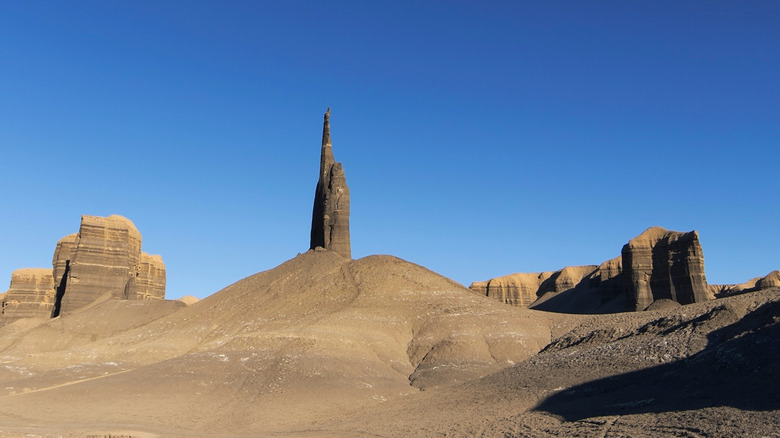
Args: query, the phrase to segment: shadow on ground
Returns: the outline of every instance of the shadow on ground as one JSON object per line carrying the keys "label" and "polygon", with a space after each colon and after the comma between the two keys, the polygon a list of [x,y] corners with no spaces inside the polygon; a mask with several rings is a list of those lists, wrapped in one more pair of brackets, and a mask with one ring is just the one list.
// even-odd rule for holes
{"label": "shadow on ground", "polygon": [[765,411],[780,409],[780,302],[770,302],[761,306],[733,324],[713,331],[707,335],[708,343],[704,350],[683,360],[643,370],[597,380],[576,386],[547,398],[534,408],[572,421],[591,417],[666,412],[726,406],[744,410]]}

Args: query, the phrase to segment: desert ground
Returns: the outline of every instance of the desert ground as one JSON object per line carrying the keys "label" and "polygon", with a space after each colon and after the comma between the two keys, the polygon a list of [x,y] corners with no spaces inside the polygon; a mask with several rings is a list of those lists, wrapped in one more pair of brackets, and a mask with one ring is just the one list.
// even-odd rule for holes
{"label": "desert ground", "polygon": [[681,306],[655,306],[658,310],[602,315],[568,315],[514,307],[477,294],[459,284],[422,267],[391,256],[373,256],[351,261],[331,251],[311,250],[272,269],[246,278],[190,306],[178,301],[119,301],[106,297],[86,307],[50,320],[22,319],[0,328],[0,437],[253,437],[257,436],[310,437],[480,436],[485,437],[780,437],[780,288]]}

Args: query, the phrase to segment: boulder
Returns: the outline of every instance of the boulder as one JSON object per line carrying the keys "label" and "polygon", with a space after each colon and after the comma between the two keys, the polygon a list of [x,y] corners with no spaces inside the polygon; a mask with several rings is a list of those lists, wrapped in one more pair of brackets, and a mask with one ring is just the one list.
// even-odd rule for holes
{"label": "boulder", "polygon": [[349,227],[350,196],[342,164],[335,161],[330,138],[329,121],[330,109],[324,114],[324,120],[319,178],[316,187],[312,218],[310,249],[321,247],[335,252],[351,260],[351,247]]}
{"label": "boulder", "polygon": [[22,318],[47,318],[51,316],[55,300],[54,284],[51,269],[43,268],[26,268],[13,271],[10,286],[2,300],[2,323],[6,324]]}

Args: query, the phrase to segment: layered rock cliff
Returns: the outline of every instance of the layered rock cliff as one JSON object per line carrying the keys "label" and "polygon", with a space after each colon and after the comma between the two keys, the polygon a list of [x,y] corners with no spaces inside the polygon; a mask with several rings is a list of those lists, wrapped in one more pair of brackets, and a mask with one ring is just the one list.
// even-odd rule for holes
{"label": "layered rock cliff", "polygon": [[312,218],[310,249],[321,247],[333,251],[351,260],[351,247],[349,225],[350,196],[342,164],[335,161],[331,145],[329,124],[330,108],[324,116],[319,179],[316,187]]}
{"label": "layered rock cliff", "polygon": [[[166,271],[161,255],[151,255],[142,252],[136,273],[135,286],[134,291],[135,295],[134,299],[142,300],[157,299],[164,299],[166,282]],[[129,293],[133,293],[132,288]]]}
{"label": "layered rock cliff", "polygon": [[64,237],[57,243],[52,260],[52,268],[14,271],[11,288],[3,299],[3,324],[19,318],[34,316],[56,316],[79,308],[91,303],[101,296],[109,295],[113,298],[135,300],[164,299],[166,278],[165,266],[160,256],[147,254],[141,251],[141,235],[132,222],[121,216],[100,217],[84,215],[81,219],[79,232]]}
{"label": "layered rock cliff", "polygon": [[708,300],[710,295],[704,272],[703,252],[696,231],[685,233],[666,230],[660,227],[652,227],[627,243],[618,257],[604,262],[598,266],[594,265],[567,267],[558,271],[530,274],[514,274],[482,282],[475,282],[469,287],[474,291],[512,304],[544,310],[575,313],[600,313],[643,310],[656,300],[668,299],[683,304]]}
{"label": "layered rock cliff", "polygon": [[623,268],[626,273],[627,286],[629,297],[629,306],[636,310],[643,310],[657,299],[669,299],[684,305],[708,300],[708,286],[705,278],[703,253],[696,230],[686,233],[669,231],[660,227],[652,227],[630,241],[622,249]]}
{"label": "layered rock cliff", "polygon": [[527,307],[538,298],[537,294],[543,282],[552,276],[554,272],[543,272],[541,273],[518,273],[492,279],[487,281],[475,282],[470,285],[470,289],[481,294],[501,301],[507,304],[523,307]]}
{"label": "layered rock cliff", "polygon": [[54,284],[51,269],[41,268],[25,268],[13,270],[9,290],[4,294],[1,306],[2,320],[4,324],[23,318],[47,318],[51,315],[55,300]]}
{"label": "layered rock cliff", "polygon": [[[132,222],[122,216],[98,217],[84,215],[82,221],[71,259],[67,262],[70,266],[65,290],[61,300],[61,311],[65,312],[79,308],[90,303],[102,295],[109,294],[115,298],[135,298],[134,283],[136,271],[139,264],[141,249],[141,235]],[[55,253],[55,259],[62,258]]]}

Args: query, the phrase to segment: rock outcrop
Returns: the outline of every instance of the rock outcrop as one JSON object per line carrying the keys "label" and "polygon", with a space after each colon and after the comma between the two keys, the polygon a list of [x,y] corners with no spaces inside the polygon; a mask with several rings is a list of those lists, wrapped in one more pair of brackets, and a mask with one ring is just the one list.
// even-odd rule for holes
{"label": "rock outcrop", "polygon": [[335,161],[331,145],[329,123],[330,109],[324,114],[324,120],[319,178],[316,188],[312,218],[310,249],[321,247],[335,252],[351,260],[351,247],[349,225],[350,196],[342,164]]}
{"label": "rock outcrop", "polygon": [[703,253],[697,232],[682,233],[667,230],[660,227],[652,227],[630,241],[622,249],[623,268],[626,273],[627,287],[630,301],[629,306],[638,311],[643,310],[656,300],[666,298],[684,305],[708,300],[708,288],[705,275]]}
{"label": "rock outcrop", "polygon": [[160,256],[152,256],[141,252],[142,239],[140,233],[131,221],[121,216],[98,217],[83,215],[79,232],[73,240],[72,234],[59,241],[54,257],[55,275],[62,274],[59,278],[55,277],[58,290],[58,313],[71,311],[90,303],[99,297],[106,294],[118,299],[163,299],[165,287],[165,267]]}
{"label": "rock outcrop", "polygon": [[[150,255],[142,252],[136,274],[135,289],[135,295],[134,299],[140,300],[159,299],[164,299],[165,295],[166,277],[165,265],[160,255]],[[133,294],[133,287],[128,291]],[[132,296],[127,298],[133,299]]]}
{"label": "rock outcrop", "polygon": [[3,324],[19,318],[34,316],[56,316],[79,308],[91,303],[101,296],[109,295],[113,298],[135,300],[164,299],[166,279],[165,266],[160,256],[147,254],[141,251],[141,235],[132,222],[121,216],[100,217],[83,215],[78,233],[66,236],[57,243],[50,269],[41,268],[20,270],[13,273],[11,288],[3,299]]}
{"label": "rock outcrop", "polygon": [[554,272],[543,272],[541,273],[518,273],[492,279],[487,281],[475,282],[470,285],[470,289],[481,294],[501,301],[507,304],[523,307],[527,307],[538,298],[537,294],[543,282],[552,276]]}
{"label": "rock outcrop", "polygon": [[41,268],[25,268],[13,271],[9,290],[3,295],[2,306],[2,320],[4,324],[23,318],[47,318],[51,315],[55,300],[54,284],[51,269]]}
{"label": "rock outcrop", "polygon": [[722,285],[710,285],[709,291],[710,295],[719,298],[753,292],[771,288],[780,287],[780,270],[775,270],[763,277],[757,277],[740,284]]}
{"label": "rock outcrop", "polygon": [[623,248],[621,256],[604,262],[598,266],[594,265],[567,267],[558,271],[529,274],[514,274],[472,284],[470,288],[476,292],[511,304],[544,310],[573,313],[604,313],[643,310],[656,300],[668,299],[681,304],[709,300],[710,295],[704,272],[703,254],[696,231],[685,233],[666,230],[660,227],[652,227],[627,243]]}

